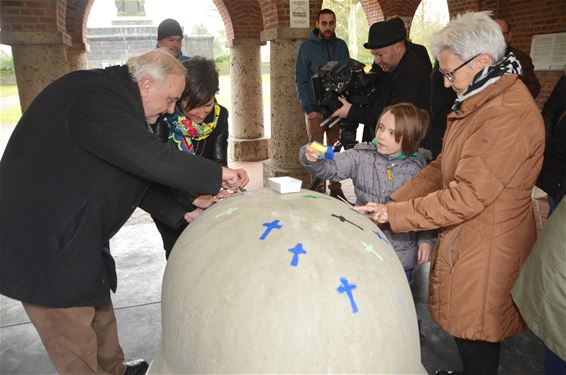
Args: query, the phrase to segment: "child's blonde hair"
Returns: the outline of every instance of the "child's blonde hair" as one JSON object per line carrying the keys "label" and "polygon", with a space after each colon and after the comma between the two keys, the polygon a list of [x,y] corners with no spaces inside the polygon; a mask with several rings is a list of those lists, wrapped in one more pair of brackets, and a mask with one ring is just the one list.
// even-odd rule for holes
{"label": "child's blonde hair", "polygon": [[429,115],[427,111],[421,109],[410,103],[399,103],[394,105],[386,107],[379,118],[376,127],[376,134],[383,115],[389,111],[395,117],[395,141],[398,142],[401,140],[401,151],[408,155],[415,153],[418,149],[421,142],[424,138],[427,132],[429,124]]}

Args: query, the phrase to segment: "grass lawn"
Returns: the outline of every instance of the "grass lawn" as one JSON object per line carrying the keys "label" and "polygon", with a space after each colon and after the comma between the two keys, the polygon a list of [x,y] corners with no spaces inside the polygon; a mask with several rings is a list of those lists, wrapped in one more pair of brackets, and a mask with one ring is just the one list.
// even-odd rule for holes
{"label": "grass lawn", "polygon": [[0,85],[0,98],[7,96],[16,95],[18,94],[17,86],[15,85]]}
{"label": "grass lawn", "polygon": [[18,122],[21,117],[21,110],[19,105],[14,105],[16,106],[11,106],[3,110],[0,110],[0,126],[5,125],[14,125]]}
{"label": "grass lawn", "polygon": [[[15,105],[11,105],[7,107],[0,109],[0,125],[13,125],[17,123],[21,116],[21,110],[18,102],[16,102]],[[0,100],[5,97],[17,95],[18,94],[17,85],[0,85]]]}

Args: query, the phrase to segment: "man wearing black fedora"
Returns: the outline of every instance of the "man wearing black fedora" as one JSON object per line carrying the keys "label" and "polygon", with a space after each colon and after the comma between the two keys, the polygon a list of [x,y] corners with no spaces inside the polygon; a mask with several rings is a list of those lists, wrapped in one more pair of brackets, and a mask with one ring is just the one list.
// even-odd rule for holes
{"label": "man wearing black fedora", "polygon": [[376,122],[385,107],[402,102],[412,103],[418,107],[429,111],[430,95],[430,85],[429,72],[423,62],[407,49],[405,42],[406,34],[399,26],[396,21],[390,20],[375,23],[369,28],[368,40],[364,45],[365,49],[370,49],[376,63],[384,73],[384,79],[380,81],[374,101],[370,108],[364,108],[353,106],[343,97],[339,98],[343,105],[332,115],[351,120],[365,125],[363,139],[365,141],[370,141],[374,138]]}

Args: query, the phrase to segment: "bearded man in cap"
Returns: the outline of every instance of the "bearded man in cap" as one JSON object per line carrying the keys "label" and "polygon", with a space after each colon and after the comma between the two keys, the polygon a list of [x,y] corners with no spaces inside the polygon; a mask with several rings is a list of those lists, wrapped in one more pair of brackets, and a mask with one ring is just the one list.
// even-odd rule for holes
{"label": "bearded man in cap", "polygon": [[[332,145],[339,139],[339,127],[335,126],[331,128],[320,128],[323,120],[322,110],[315,99],[311,81],[311,77],[330,61],[343,61],[349,58],[349,51],[345,42],[341,39],[336,37],[335,31],[336,27],[336,15],[331,9],[322,9],[318,14],[315,28],[311,32],[308,38],[300,45],[296,59],[295,80],[296,90],[300,101],[305,113],[305,119],[307,134],[309,142],[316,141],[322,143],[325,133],[328,145]],[[339,181],[329,181],[330,196],[345,198]],[[324,192],[326,187],[323,180],[317,190]]]}
{"label": "bearded man in cap", "polygon": [[342,103],[342,107],[335,111],[333,115],[365,125],[363,139],[365,141],[370,141],[374,138],[376,122],[385,107],[402,102],[411,103],[422,109],[429,111],[430,97],[430,82],[428,70],[424,63],[407,48],[405,42],[406,34],[394,20],[376,22],[370,28],[367,42],[364,47],[371,50],[375,63],[379,65],[384,74],[370,108],[355,107],[344,98],[338,98]]}
{"label": "bearded man in cap", "polygon": [[156,48],[164,48],[168,50],[171,54],[181,61],[186,61],[190,60],[190,56],[183,55],[182,50],[183,31],[179,23],[173,19],[169,18],[164,20],[160,23],[158,27],[157,44]]}

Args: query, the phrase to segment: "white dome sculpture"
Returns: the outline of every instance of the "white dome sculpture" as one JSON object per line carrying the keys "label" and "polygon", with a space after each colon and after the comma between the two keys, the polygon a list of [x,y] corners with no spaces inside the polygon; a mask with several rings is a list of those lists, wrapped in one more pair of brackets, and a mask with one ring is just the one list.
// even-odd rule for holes
{"label": "white dome sculpture", "polygon": [[306,190],[291,194],[281,195],[267,188],[225,200],[211,207],[187,228],[177,242],[167,264],[162,287],[162,335],[159,347],[148,373],[153,374],[254,373],[284,374],[301,373],[397,373],[426,374],[420,360],[420,347],[415,308],[405,274],[395,252],[376,225],[348,205],[328,196]]}

